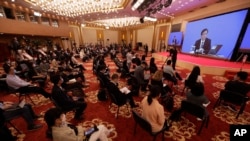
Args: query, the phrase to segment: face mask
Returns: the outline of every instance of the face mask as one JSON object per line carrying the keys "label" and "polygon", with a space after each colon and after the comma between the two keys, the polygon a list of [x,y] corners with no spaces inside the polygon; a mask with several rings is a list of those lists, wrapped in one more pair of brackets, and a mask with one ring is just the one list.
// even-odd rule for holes
{"label": "face mask", "polygon": [[66,124],[66,118],[65,114],[63,114],[60,116],[61,122],[61,126],[65,126]]}
{"label": "face mask", "polygon": [[65,114],[62,114],[61,117],[62,122],[66,122],[66,118]]}

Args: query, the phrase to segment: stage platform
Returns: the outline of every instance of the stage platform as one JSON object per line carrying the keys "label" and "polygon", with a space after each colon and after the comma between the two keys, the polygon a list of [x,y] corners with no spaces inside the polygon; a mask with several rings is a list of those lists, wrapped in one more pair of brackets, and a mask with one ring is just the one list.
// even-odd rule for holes
{"label": "stage platform", "polygon": [[[241,68],[241,66],[243,71],[245,71],[250,72],[250,64],[248,63],[246,63],[242,66],[242,62],[231,62],[227,60],[222,60],[213,58],[209,58],[205,57],[192,55],[186,54],[178,53],[177,60],[176,66],[177,64],[177,66],[191,70],[196,65],[200,66],[202,73],[208,74],[219,75],[223,75],[228,71],[234,71],[236,72],[240,70]],[[168,58],[169,54],[169,52],[161,52],[157,53],[153,53],[152,56],[157,59],[164,61]]]}

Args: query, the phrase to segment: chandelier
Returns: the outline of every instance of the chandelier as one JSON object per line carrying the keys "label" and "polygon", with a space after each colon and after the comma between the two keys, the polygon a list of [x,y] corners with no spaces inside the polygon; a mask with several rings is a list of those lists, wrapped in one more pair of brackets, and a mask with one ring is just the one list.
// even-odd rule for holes
{"label": "chandelier", "polygon": [[96,24],[100,26],[110,27],[114,27],[118,28],[130,26],[140,24],[140,17],[126,17],[122,18],[118,18],[103,20],[98,20],[92,23]]}
{"label": "chandelier", "polygon": [[118,9],[122,9],[123,8],[123,4],[127,1],[125,0],[25,0],[34,4],[39,7],[41,7],[43,11],[49,12],[53,12],[57,14],[58,15],[70,17],[75,17],[91,13],[95,13],[99,12],[104,13],[116,12]]}

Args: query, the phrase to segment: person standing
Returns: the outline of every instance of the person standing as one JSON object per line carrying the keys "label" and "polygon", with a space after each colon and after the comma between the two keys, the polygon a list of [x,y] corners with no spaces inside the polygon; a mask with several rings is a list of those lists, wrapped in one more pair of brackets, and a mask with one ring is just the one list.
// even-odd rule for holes
{"label": "person standing", "polygon": [[148,50],[148,45],[146,43],[144,47],[145,51],[145,55],[147,58]]}
{"label": "person standing", "polygon": [[175,71],[175,69],[177,58],[178,51],[177,50],[175,45],[174,47],[170,49],[170,55],[172,62],[172,67]]}

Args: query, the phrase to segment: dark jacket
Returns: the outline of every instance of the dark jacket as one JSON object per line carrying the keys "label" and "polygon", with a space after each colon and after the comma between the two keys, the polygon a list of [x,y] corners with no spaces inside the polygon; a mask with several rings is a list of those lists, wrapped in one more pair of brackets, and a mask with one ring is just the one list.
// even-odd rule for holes
{"label": "dark jacket", "polygon": [[[206,38],[203,46],[204,52],[204,54],[208,54],[209,50],[210,52],[211,46],[211,40],[208,38]],[[200,39],[196,41],[195,44],[195,50],[199,49],[200,47],[201,39]]]}
{"label": "dark jacket", "polygon": [[124,103],[126,101],[126,97],[125,94],[123,94],[120,90],[117,85],[112,82],[109,82],[107,86],[108,90],[109,93],[114,95],[114,96],[116,99],[118,103]]}
{"label": "dark jacket", "polygon": [[67,95],[65,91],[60,88],[59,86],[55,85],[54,84],[52,91],[52,97],[53,99],[58,105],[60,107],[64,110],[73,108],[75,104],[75,102]]}
{"label": "dark jacket", "polygon": [[239,80],[230,80],[232,81],[228,81],[225,85],[225,90],[231,91],[233,92],[237,92],[245,96],[247,95],[247,94],[250,90],[250,85],[246,83],[238,81]]}

